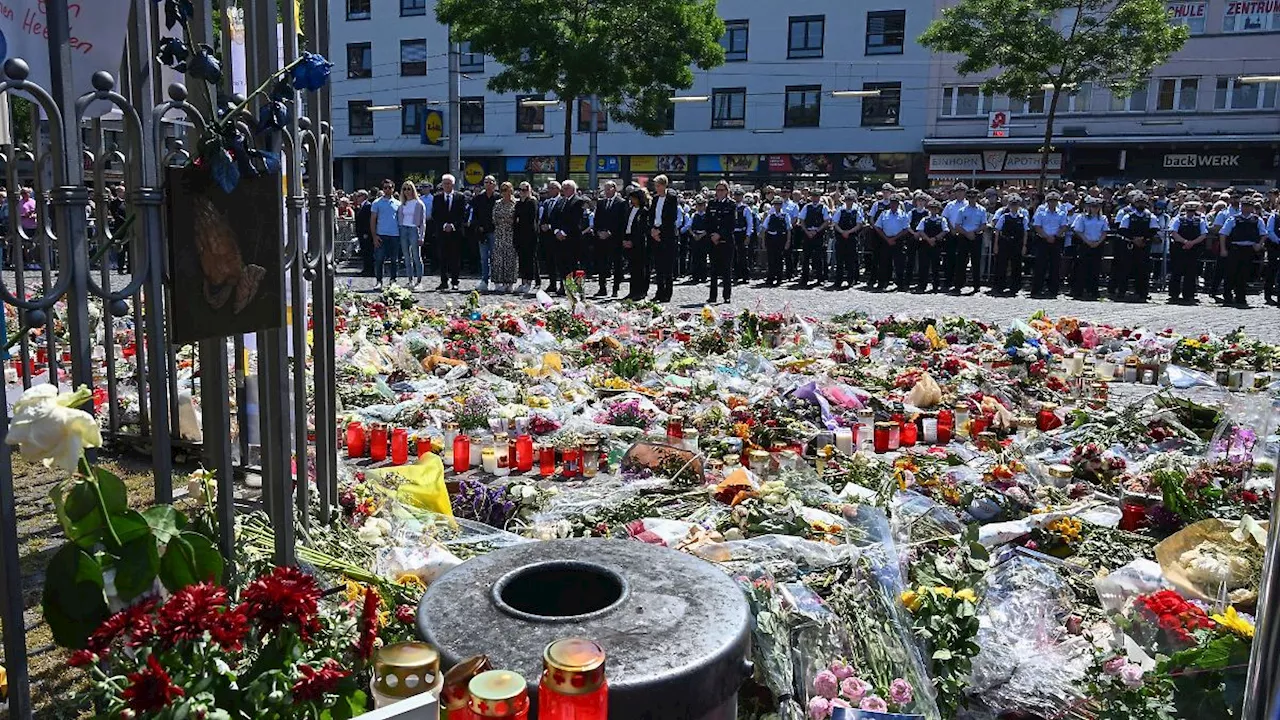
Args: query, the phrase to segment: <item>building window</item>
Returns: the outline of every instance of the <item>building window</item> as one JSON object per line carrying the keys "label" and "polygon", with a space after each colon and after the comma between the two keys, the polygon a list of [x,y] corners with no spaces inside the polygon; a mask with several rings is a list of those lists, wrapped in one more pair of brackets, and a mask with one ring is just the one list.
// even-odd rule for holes
{"label": "building window", "polygon": [[1170,24],[1175,25],[1185,25],[1191,35],[1200,35],[1205,33],[1206,28],[1207,4],[1206,0],[1193,0],[1167,3],[1166,7],[1169,14]]}
{"label": "building window", "polygon": [[788,59],[809,58],[823,58],[824,29],[825,23],[824,16],[804,16],[802,17],[791,17],[789,22]]}
{"label": "building window", "polygon": [[400,75],[405,76],[425,76],[427,72],[427,44],[425,39],[415,39],[413,40],[402,40],[400,46]]}
{"label": "building window", "polygon": [[347,0],[347,20],[368,20],[371,16],[371,0]]}
{"label": "building window", "polygon": [[1159,81],[1159,88],[1157,98],[1157,111],[1195,111],[1197,104],[1198,78],[1192,77],[1190,78],[1164,78]]}
{"label": "building window", "polygon": [[1241,111],[1246,110],[1272,110],[1277,108],[1277,92],[1280,84],[1272,82],[1264,83],[1238,83],[1234,77],[1218,77],[1215,94],[1215,110]]}
{"label": "building window", "polygon": [[368,100],[348,101],[348,135],[353,136],[370,136],[374,134],[374,121],[372,109],[372,102]]}
{"label": "building window", "polygon": [[[1090,100],[1093,88],[1092,83],[1082,83],[1078,88],[1069,92],[1065,91],[1059,98],[1057,114],[1085,113],[1090,111]],[[1046,90],[1041,93],[1035,94],[1023,102],[1022,113],[1026,115],[1040,115],[1046,113],[1052,98],[1052,90]]]}
{"label": "building window", "polygon": [[[580,98],[577,104],[578,132],[590,132],[590,100],[586,98]],[[598,108],[597,113],[598,120],[597,127],[598,131],[603,132],[608,130],[608,114],[606,110]]]}
{"label": "building window", "polygon": [[1148,102],[1149,88],[1149,84],[1144,84],[1128,96],[1120,96],[1113,92],[1110,102],[1109,109],[1113,112],[1146,112]]}
{"label": "building window", "polygon": [[729,128],[745,128],[746,89],[742,88],[714,89],[712,100],[713,106],[712,129]]}
{"label": "building window", "polygon": [[425,99],[403,99],[401,103],[402,119],[401,135],[420,135],[422,131],[422,124],[427,107]]}
{"label": "building window", "polygon": [[421,16],[426,14],[426,0],[400,0],[400,13],[402,17],[411,16]]}
{"label": "building window", "polygon": [[460,134],[483,134],[485,122],[484,112],[485,108],[484,96],[475,96],[460,98],[460,123],[459,130]]}
{"label": "building window", "polygon": [[525,95],[517,96],[516,125],[516,133],[545,133],[545,105],[526,105],[524,101],[529,100],[541,101],[545,99],[543,94],[536,95]]}
{"label": "building window", "polygon": [[986,115],[989,111],[991,98],[985,94],[980,86],[974,85],[964,86],[947,86],[943,88],[941,111],[940,116],[945,117],[969,117]]}
{"label": "building window", "polygon": [[1223,22],[1223,33],[1234,33],[1261,32],[1280,30],[1280,6],[1273,2],[1233,2],[1227,2]]}
{"label": "building window", "polygon": [[866,43],[865,55],[898,54],[903,54],[905,34],[905,10],[895,10],[893,11],[880,11],[867,13]]}
{"label": "building window", "polygon": [[862,115],[861,126],[866,127],[898,126],[901,100],[901,82],[895,82],[891,83],[863,83],[863,90],[878,90],[880,94],[876,96],[862,98]]}
{"label": "building window", "polygon": [[355,79],[370,78],[372,74],[372,58],[371,43],[366,43],[347,44],[348,79]]}
{"label": "building window", "polygon": [[675,103],[668,103],[663,118],[663,130],[666,132],[675,132]]}
{"label": "building window", "polygon": [[471,45],[470,41],[459,42],[460,50],[460,72],[469,73],[485,73],[485,68],[484,55],[480,53],[475,53],[471,52]]}
{"label": "building window", "polygon": [[725,62],[739,62],[748,60],[749,20],[733,20],[725,22],[726,30],[721,39],[721,43],[725,51]]}
{"label": "building window", "polygon": [[784,127],[818,127],[820,123],[820,106],[821,86],[787,86],[785,100]]}

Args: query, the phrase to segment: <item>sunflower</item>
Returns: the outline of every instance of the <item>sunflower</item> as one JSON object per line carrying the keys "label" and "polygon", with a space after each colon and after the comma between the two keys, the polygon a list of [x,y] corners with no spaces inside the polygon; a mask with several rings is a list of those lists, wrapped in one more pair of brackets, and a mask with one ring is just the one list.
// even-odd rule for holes
{"label": "sunflower", "polygon": [[1242,637],[1248,639],[1253,639],[1255,632],[1255,625],[1238,613],[1233,606],[1226,608],[1225,613],[1212,615],[1211,619],[1222,626]]}

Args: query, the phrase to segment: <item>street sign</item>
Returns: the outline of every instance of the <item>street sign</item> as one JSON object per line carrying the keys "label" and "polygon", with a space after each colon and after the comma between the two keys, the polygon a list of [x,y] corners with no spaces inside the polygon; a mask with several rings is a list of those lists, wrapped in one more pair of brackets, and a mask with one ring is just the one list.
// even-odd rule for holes
{"label": "street sign", "polygon": [[987,133],[988,138],[1004,138],[1008,137],[1008,128],[1010,120],[1010,114],[1006,111],[992,111],[989,114]]}

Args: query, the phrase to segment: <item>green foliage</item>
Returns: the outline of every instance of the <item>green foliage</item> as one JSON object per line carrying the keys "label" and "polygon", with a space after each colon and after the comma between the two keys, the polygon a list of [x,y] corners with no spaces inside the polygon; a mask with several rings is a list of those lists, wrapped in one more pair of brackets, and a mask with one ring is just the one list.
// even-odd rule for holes
{"label": "green foliage", "polygon": [[724,63],[724,52],[719,40],[725,30],[713,0],[522,0],[477,5],[472,0],[439,0],[435,6],[438,21],[451,26],[453,40],[470,42],[472,51],[487,54],[504,67],[489,78],[488,87],[495,92],[551,93],[568,100],[595,95],[614,118],[653,135],[662,133],[664,116],[673,90],[691,88],[694,78],[690,65],[706,70]]}
{"label": "green foliage", "polygon": [[1249,641],[1229,632],[1200,631],[1193,647],[1175,653],[1159,664],[1158,673],[1172,677],[1174,691],[1173,698],[1178,710],[1178,717],[1195,718],[1240,718],[1240,709],[1243,705],[1245,681],[1251,646]]}

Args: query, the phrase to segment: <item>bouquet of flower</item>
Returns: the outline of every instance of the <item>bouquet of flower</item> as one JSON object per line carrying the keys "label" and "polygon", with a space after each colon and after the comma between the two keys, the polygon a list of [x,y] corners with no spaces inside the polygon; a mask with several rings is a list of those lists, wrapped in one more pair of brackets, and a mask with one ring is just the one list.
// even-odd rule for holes
{"label": "bouquet of flower", "polygon": [[476,429],[488,427],[488,421],[494,409],[494,402],[487,394],[474,393],[460,398],[460,402],[454,412],[454,418],[461,431],[465,432]]}
{"label": "bouquet of flower", "polygon": [[878,689],[858,676],[854,668],[838,659],[828,669],[820,671],[813,679],[812,686],[814,693],[808,704],[808,715],[811,720],[822,720],[831,716],[835,708],[859,709],[874,712],[904,711],[910,709],[914,694],[914,689],[908,680],[900,677],[893,680],[888,687]]}
{"label": "bouquet of flower", "polygon": [[656,418],[653,412],[642,407],[639,398],[627,398],[613,403],[605,410],[595,416],[595,421],[602,424],[623,427],[633,427],[647,431],[653,424]]}

